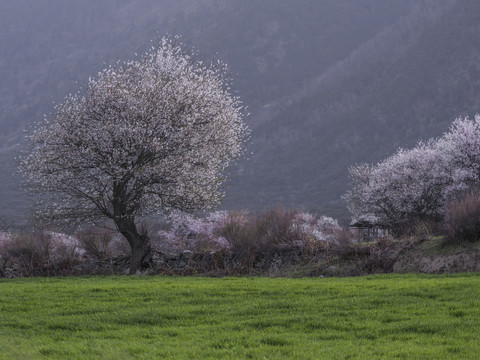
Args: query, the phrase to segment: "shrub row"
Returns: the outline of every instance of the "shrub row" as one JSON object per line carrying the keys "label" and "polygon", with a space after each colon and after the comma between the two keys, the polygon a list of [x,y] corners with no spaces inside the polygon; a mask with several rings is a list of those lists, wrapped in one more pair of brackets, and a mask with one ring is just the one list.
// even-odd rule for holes
{"label": "shrub row", "polygon": [[[312,259],[319,253],[343,248],[351,240],[348,233],[341,229],[334,219],[323,216],[319,217],[302,211],[280,208],[275,208],[256,214],[243,211],[233,212],[216,212],[203,217],[199,217],[174,212],[163,226],[158,224],[142,225],[149,233],[153,250],[158,254],[179,254],[186,251],[198,255],[197,258],[226,256],[230,259],[235,259],[239,268],[246,271],[261,259],[287,253],[295,259]],[[77,265],[88,260],[104,260],[127,255],[129,251],[127,241],[115,232],[101,228],[90,228],[78,232],[73,236],[47,231],[41,231],[30,234],[15,234],[4,231],[0,233],[0,276],[9,276],[8,272],[14,272],[14,276],[47,276],[71,274]]]}

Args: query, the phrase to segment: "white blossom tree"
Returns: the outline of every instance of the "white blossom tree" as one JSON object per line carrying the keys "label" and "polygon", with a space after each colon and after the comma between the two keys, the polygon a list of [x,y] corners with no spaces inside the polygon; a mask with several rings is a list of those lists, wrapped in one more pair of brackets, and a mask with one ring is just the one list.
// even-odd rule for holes
{"label": "white blossom tree", "polygon": [[356,166],[350,169],[351,183],[351,189],[345,196],[349,209],[356,220],[366,218],[373,222],[390,225],[398,230],[406,225],[410,226],[416,221],[437,221],[442,219],[448,188],[451,181],[451,174],[445,154],[439,150],[435,141],[421,142],[414,148],[409,150],[400,149],[393,155],[375,166],[367,165]]}
{"label": "white blossom tree", "polygon": [[129,242],[131,249],[130,273],[134,273],[141,265],[149,251],[149,236],[138,229],[138,219],[145,215],[175,209],[190,211],[210,208],[221,200],[223,183],[227,166],[241,155],[248,130],[243,121],[242,106],[237,97],[232,95],[225,75],[225,66],[221,63],[206,65],[196,59],[192,52],[186,52],[171,40],[164,38],[157,47],[153,47],[141,60],[119,63],[102,71],[94,78],[90,78],[85,92],[66,96],[64,103],[55,107],[55,112],[36,128],[29,137],[32,152],[21,161],[21,167],[29,184],[35,189],[48,195],[39,211],[52,218],[80,221],[106,219],[112,220],[118,230]]}
{"label": "white blossom tree", "polygon": [[385,223],[395,227],[404,224],[411,225],[417,220],[427,220],[440,221],[444,216],[447,202],[462,192],[480,181],[480,115],[476,115],[473,120],[468,117],[458,118],[453,122],[449,130],[440,138],[426,142],[421,142],[414,148],[409,150],[399,149],[397,153],[374,166],[370,165],[363,165],[355,166],[350,169],[351,183],[351,188],[344,197],[354,219],[366,218],[373,222]]}

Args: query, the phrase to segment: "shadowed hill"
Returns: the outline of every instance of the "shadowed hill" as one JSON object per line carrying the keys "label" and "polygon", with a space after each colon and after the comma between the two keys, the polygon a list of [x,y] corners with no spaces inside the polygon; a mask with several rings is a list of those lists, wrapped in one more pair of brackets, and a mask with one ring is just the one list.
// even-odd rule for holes
{"label": "shadowed hill", "polygon": [[265,112],[261,130],[256,131],[254,165],[249,168],[257,170],[257,177],[246,171],[240,181],[246,189],[241,197],[232,199],[233,204],[252,201],[248,196],[256,188],[258,202],[268,202],[272,199],[279,203],[295,205],[301,204],[308,209],[315,209],[340,217],[345,217],[344,205],[340,199],[347,186],[349,166],[361,162],[376,162],[393,153],[398,146],[410,147],[419,140],[441,135],[456,116],[479,112],[479,51],[476,45],[480,40],[480,29],[476,20],[480,10],[479,2],[467,0],[424,2],[414,8],[411,13],[358,48],[350,56],[321,75],[291,97],[282,99],[270,112]]}
{"label": "shadowed hill", "polygon": [[[179,0],[164,1],[142,0],[133,2],[120,0],[69,2],[58,0],[44,0],[34,1],[0,2],[0,95],[0,149],[2,156],[0,179],[4,185],[0,191],[1,206],[0,215],[17,217],[26,211],[26,200],[20,200],[19,180],[11,175],[15,171],[12,150],[23,137],[23,130],[53,110],[52,101],[61,102],[65,94],[75,91],[100,69],[120,59],[131,59],[135,52],[141,53],[150,45],[149,41],[165,34],[182,34],[187,44],[194,45],[206,60],[214,56],[228,62],[235,81],[233,85],[252,114],[247,120],[255,132],[261,121],[259,110],[276,99],[291,96],[315,75],[323,73],[338,61],[346,57],[361,44],[408,13],[414,1],[378,0],[307,0],[299,2],[268,0],[257,1]],[[263,175],[251,166],[257,163],[247,161],[242,166],[255,176]],[[228,194],[245,194],[245,188],[240,184],[229,189]],[[255,208],[269,202],[248,202],[240,205]],[[248,198],[255,198],[255,190]],[[230,201],[229,207],[238,207]]]}
{"label": "shadowed hill", "polygon": [[167,33],[183,35],[186,42],[195,46],[206,60],[216,56],[229,64],[235,80],[233,84],[251,114],[247,119],[253,131],[249,158],[233,169],[224,207],[257,209],[276,204],[306,208],[342,218],[348,217],[339,196],[346,191],[348,166],[361,162],[375,162],[389,155],[399,146],[412,146],[418,139],[441,135],[456,115],[476,113],[479,108],[480,51],[476,48],[480,38],[480,29],[476,20],[480,12],[480,4],[474,0],[321,0],[295,2],[270,0],[254,1],[201,1],[189,0],[158,2],[151,0],[66,2],[58,0],[20,1],[0,3],[0,146],[2,150],[0,172],[2,208],[0,216],[17,216],[25,212],[27,201],[19,199],[18,179],[10,175],[14,171],[12,148],[22,137],[22,130],[52,111],[52,101],[60,102],[66,93],[75,91],[100,69],[119,59],[129,59],[149,46],[149,41]]}

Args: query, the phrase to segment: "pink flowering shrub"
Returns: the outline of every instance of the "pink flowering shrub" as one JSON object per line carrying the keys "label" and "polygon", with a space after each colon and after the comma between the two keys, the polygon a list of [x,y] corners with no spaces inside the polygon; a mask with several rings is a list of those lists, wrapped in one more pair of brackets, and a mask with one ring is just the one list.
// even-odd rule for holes
{"label": "pink flowering shrub", "polygon": [[252,265],[260,259],[264,259],[282,253],[288,258],[297,258],[310,259],[314,257],[320,252],[324,252],[334,243],[338,241],[338,237],[341,233],[341,229],[334,219],[326,217],[320,217],[293,209],[277,208],[264,211],[258,214],[234,213],[223,229],[223,235],[231,245],[230,251],[241,259],[241,263],[244,269],[251,269]]}
{"label": "pink flowering shrub", "polygon": [[67,234],[49,231],[47,231],[42,235],[47,238],[47,242],[49,245],[49,262],[55,262],[62,261],[66,257],[70,257],[73,259],[78,259],[82,258],[85,254],[85,250],[82,248],[78,238]]}
{"label": "pink flowering shrub", "polygon": [[83,257],[84,253],[75,237],[64,234],[48,231],[41,231],[30,234],[18,234],[2,233],[0,236],[0,255],[2,271],[8,268],[14,269],[16,275],[22,276],[43,275],[48,275],[53,272],[57,273],[68,269],[79,261]]}
{"label": "pink flowering shrub", "polygon": [[266,210],[258,214],[249,214],[245,212],[235,213],[230,217],[222,230],[222,234],[231,245],[232,252],[246,256],[254,257],[261,253],[271,252],[281,248],[285,249],[293,247],[298,237],[296,235],[298,231],[292,224],[296,211],[280,208]]}
{"label": "pink flowering shrub", "polygon": [[205,250],[216,250],[230,247],[230,245],[221,234],[221,229],[227,221],[228,216],[227,212],[221,211],[217,212],[213,212],[204,217],[200,217],[180,212],[174,212],[169,216],[170,228],[158,231],[151,241],[154,249],[158,251],[172,251],[176,252],[184,250],[196,251]]}
{"label": "pink flowering shrub", "polygon": [[292,209],[277,208],[266,210],[258,214],[251,214],[245,211],[227,212],[223,211],[211,213],[204,217],[198,217],[191,215],[177,212],[170,216],[170,228],[157,232],[152,243],[154,249],[160,251],[172,251],[177,252],[185,250],[198,251],[211,251],[223,249],[228,250],[233,253],[251,254],[282,249],[300,249],[316,247],[321,243],[335,242],[337,235],[341,229],[336,220],[323,216],[319,217]]}
{"label": "pink flowering shrub", "polygon": [[338,221],[330,217],[324,216],[318,217],[312,214],[304,212],[297,212],[293,220],[293,225],[297,228],[302,231],[305,237],[313,237],[316,241],[335,242],[337,241],[336,236],[341,229],[338,223]]}
{"label": "pink flowering shrub", "polygon": [[49,231],[43,231],[30,234],[22,234],[0,233],[0,245],[3,254],[10,252],[11,253],[20,250],[24,252],[29,252],[36,253],[42,257],[45,263],[54,263],[60,261],[66,256],[80,259],[85,253],[81,247],[78,239],[72,236],[60,233]]}
{"label": "pink flowering shrub", "polygon": [[10,241],[12,236],[10,232],[2,231],[0,231],[0,247],[2,247],[7,243]]}
{"label": "pink flowering shrub", "polygon": [[100,259],[128,254],[129,250],[129,246],[127,241],[121,234],[105,228],[96,227],[92,227],[81,231],[76,234],[76,236],[80,249],[83,251],[85,256]]}

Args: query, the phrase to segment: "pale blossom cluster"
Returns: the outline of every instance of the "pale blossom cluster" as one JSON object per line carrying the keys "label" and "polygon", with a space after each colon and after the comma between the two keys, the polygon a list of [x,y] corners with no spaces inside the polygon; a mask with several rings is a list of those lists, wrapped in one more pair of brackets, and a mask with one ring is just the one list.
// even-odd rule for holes
{"label": "pale blossom cluster", "polygon": [[448,158],[452,187],[450,191],[454,192],[468,187],[479,182],[480,178],[480,115],[477,114],[473,119],[465,118],[457,118],[452,124],[449,131],[440,138],[437,143],[437,148]]}
{"label": "pale blossom cluster", "polygon": [[335,242],[335,236],[341,229],[338,223],[338,221],[330,217],[324,216],[318,217],[310,213],[306,212],[299,212],[295,214],[292,226],[299,230],[305,234],[313,236],[317,241],[331,242]]}
{"label": "pale blossom cluster", "polygon": [[185,250],[189,250],[193,251],[203,247],[208,247],[212,250],[223,248],[229,248],[230,244],[227,241],[221,234],[221,230],[228,220],[228,212],[224,211],[211,212],[205,216],[197,216],[177,211],[169,215],[169,221],[170,227],[166,230],[160,230],[152,239],[152,245],[158,250],[172,250],[176,251]]}
{"label": "pale blossom cluster", "polygon": [[56,232],[50,231],[46,231],[44,235],[49,238],[49,243],[50,249],[52,254],[56,254],[67,253],[77,258],[81,258],[85,256],[86,252],[83,248],[81,243],[77,237],[63,233]]}
{"label": "pale blossom cluster", "polygon": [[28,234],[0,232],[0,257],[8,258],[22,256],[29,256],[33,258],[40,259],[43,265],[56,264],[66,260],[78,260],[83,258],[86,253],[77,238],[73,236],[61,233],[48,231],[42,231]]}
{"label": "pale blossom cluster", "polygon": [[478,182],[480,173],[480,116],[476,115],[474,119],[467,118],[459,118],[454,121],[448,132],[438,139],[418,143],[416,147],[408,150],[400,149],[393,155],[374,166],[365,164],[350,168],[351,188],[344,197],[353,216],[353,222],[368,219],[373,223],[395,226],[405,224],[409,224],[419,220],[440,221],[444,216],[446,202],[461,191]]}
{"label": "pale blossom cluster", "polygon": [[[230,240],[235,242],[235,237],[229,239],[223,236],[224,230],[229,227],[251,229],[263,215],[255,215],[244,212],[234,212],[218,211],[210,213],[205,216],[194,216],[190,214],[175,212],[169,216],[169,228],[158,232],[152,239],[152,246],[157,250],[161,251],[206,250],[233,249],[234,245]],[[291,219],[290,217],[288,227],[284,230],[298,235],[297,239],[292,240],[300,245],[305,241],[322,242],[336,242],[336,238],[341,228],[336,220],[330,217],[322,216],[318,217],[306,212],[295,212]],[[251,238],[251,242],[262,242],[261,238]],[[250,230],[251,236],[257,236],[262,234]],[[285,237],[289,234],[278,233],[278,237]],[[260,226],[276,226],[267,222]],[[262,229],[268,233],[273,229]]]}
{"label": "pale blossom cluster", "polygon": [[0,231],[0,247],[2,247],[10,241],[11,241],[12,237],[12,234],[10,232]]}

